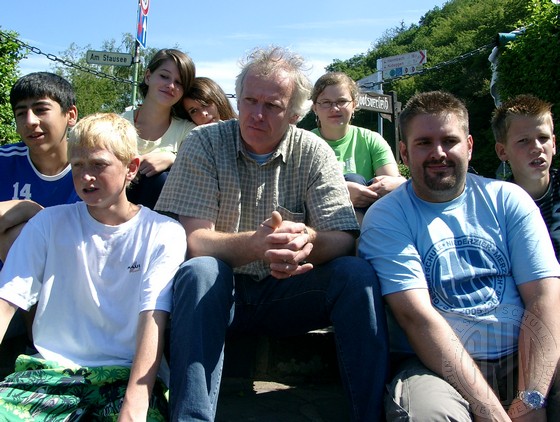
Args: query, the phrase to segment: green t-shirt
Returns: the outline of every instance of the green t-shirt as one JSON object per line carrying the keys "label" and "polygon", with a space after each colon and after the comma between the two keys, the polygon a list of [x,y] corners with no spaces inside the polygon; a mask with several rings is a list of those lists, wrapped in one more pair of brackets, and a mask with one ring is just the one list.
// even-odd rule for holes
{"label": "green t-shirt", "polygon": [[[372,179],[375,175],[376,170],[385,165],[390,164],[396,164],[396,160],[388,143],[379,133],[363,128],[350,125],[347,134],[341,139],[334,141],[326,141],[328,145],[332,148],[340,164],[344,174],[354,173],[362,175],[367,180]],[[311,131],[321,137],[320,130],[316,128]]]}

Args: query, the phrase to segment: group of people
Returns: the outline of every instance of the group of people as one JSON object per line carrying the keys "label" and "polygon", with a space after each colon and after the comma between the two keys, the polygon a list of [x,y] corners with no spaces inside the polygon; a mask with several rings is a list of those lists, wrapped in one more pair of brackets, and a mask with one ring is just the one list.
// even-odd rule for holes
{"label": "group of people", "polygon": [[[302,58],[284,48],[272,47],[252,51],[243,64],[235,85],[238,116],[220,87],[207,78],[196,78],[192,60],[178,50],[160,50],[149,64],[141,87],[143,106],[121,115],[98,113],[79,119],[70,83],[47,72],[22,77],[13,88],[10,98],[22,143],[0,148],[0,173],[4,182],[0,190],[0,238],[3,266],[0,272],[0,339],[5,338],[12,316],[35,307],[35,314],[22,318],[32,324],[33,345],[39,354],[18,356],[14,373],[0,383],[0,418],[7,420],[137,420],[212,421],[216,417],[226,337],[241,334],[294,335],[333,325],[341,378],[349,403],[351,421],[399,420],[560,420],[559,344],[560,268],[555,251],[558,178],[551,168],[555,145],[550,105],[528,95],[500,106],[492,119],[498,156],[512,165],[513,183],[484,178],[467,172],[473,149],[465,105],[451,94],[439,91],[415,94],[399,116],[401,157],[410,170],[411,179],[402,178],[388,144],[379,134],[350,125],[358,93],[355,82],[340,72],[326,73],[313,86],[306,75]],[[313,133],[295,126],[313,108],[318,128]],[[169,367],[163,357],[165,326],[170,321]]]}

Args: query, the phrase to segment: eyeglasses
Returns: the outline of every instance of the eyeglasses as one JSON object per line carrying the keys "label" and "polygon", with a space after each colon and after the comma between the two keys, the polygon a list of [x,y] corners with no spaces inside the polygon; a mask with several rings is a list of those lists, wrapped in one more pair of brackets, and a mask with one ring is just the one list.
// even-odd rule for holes
{"label": "eyeglasses", "polygon": [[345,108],[353,101],[350,100],[339,100],[335,101],[323,101],[315,103],[318,104],[320,108],[325,109],[329,109],[333,107],[336,107],[340,109]]}

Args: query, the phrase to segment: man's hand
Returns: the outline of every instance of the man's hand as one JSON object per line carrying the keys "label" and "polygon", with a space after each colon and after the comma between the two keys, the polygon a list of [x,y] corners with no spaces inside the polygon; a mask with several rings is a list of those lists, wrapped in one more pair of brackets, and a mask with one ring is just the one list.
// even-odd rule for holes
{"label": "man's hand", "polygon": [[265,220],[261,225],[259,229],[265,236],[265,260],[269,262],[272,276],[279,279],[284,279],[296,275],[302,274],[312,269],[313,265],[305,261],[311,252],[313,248],[310,231],[303,223],[296,223],[288,221],[283,221],[281,215],[275,210],[269,219]]}
{"label": "man's hand", "polygon": [[376,194],[378,199],[389,193],[406,181],[405,177],[399,176],[379,175],[372,180],[372,184],[368,187],[371,192]]}
{"label": "man's hand", "polygon": [[357,183],[353,182],[347,182],[347,186],[352,204],[356,208],[364,208],[368,207],[380,197],[378,193],[374,192],[370,187]]}

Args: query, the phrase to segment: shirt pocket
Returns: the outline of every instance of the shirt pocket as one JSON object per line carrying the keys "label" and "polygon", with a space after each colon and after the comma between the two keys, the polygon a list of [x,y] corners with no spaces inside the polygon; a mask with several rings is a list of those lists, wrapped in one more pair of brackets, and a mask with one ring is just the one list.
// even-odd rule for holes
{"label": "shirt pocket", "polygon": [[305,223],[305,212],[293,212],[281,206],[278,206],[276,210],[277,211],[281,214],[283,220],[288,221],[300,223]]}

